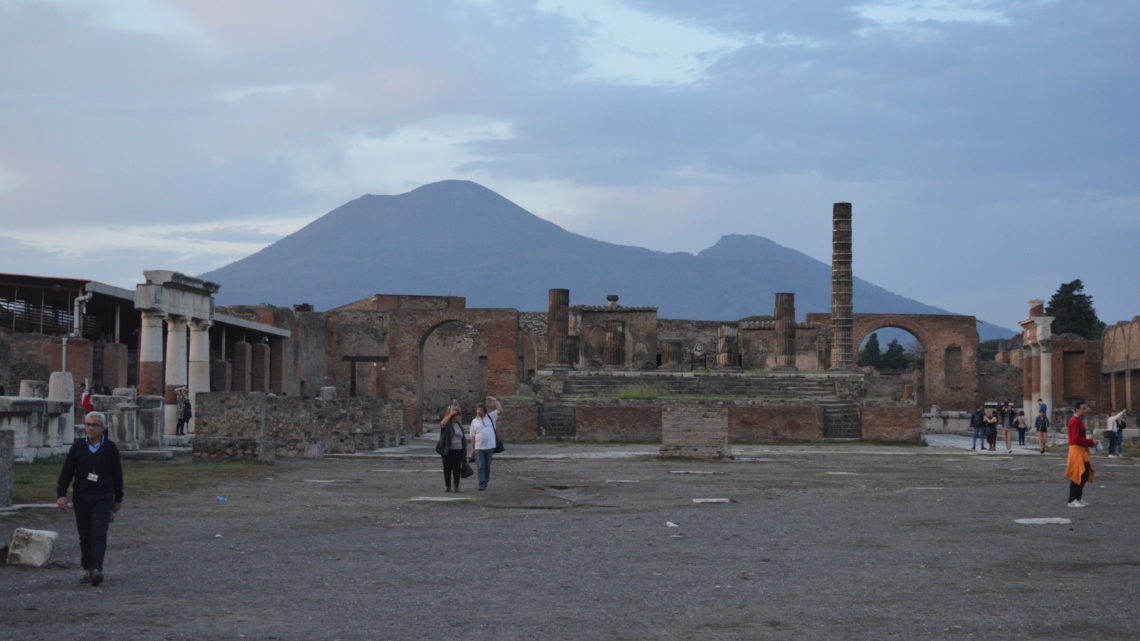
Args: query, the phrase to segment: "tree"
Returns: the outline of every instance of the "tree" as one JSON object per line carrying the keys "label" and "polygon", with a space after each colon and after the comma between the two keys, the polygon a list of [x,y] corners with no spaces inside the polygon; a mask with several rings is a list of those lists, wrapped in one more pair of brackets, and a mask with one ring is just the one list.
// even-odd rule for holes
{"label": "tree", "polygon": [[877,368],[881,359],[880,346],[877,335],[877,333],[872,333],[868,339],[863,349],[859,350],[858,363],[859,366],[868,366]]}
{"label": "tree", "polygon": [[892,339],[885,352],[880,359],[878,369],[889,370],[893,370],[906,369],[908,365],[904,349],[897,339]]}
{"label": "tree", "polygon": [[1105,324],[1099,319],[1093,306],[1093,297],[1083,293],[1084,286],[1081,280],[1077,279],[1071,282],[1062,284],[1050,300],[1045,310],[1046,314],[1055,317],[1052,326],[1053,334],[1073,333],[1092,340],[1097,340],[1101,337]]}

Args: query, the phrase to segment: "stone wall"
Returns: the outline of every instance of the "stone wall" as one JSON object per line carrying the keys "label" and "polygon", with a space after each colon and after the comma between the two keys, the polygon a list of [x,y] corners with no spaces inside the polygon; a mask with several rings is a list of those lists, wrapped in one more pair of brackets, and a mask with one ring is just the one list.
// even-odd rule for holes
{"label": "stone wall", "polygon": [[268,396],[252,392],[218,392],[198,395],[197,425],[193,445],[195,458],[217,458],[274,462],[277,457],[319,457],[327,453],[350,453],[400,445],[407,442],[408,434],[403,428],[403,407],[399,402],[363,397],[333,400],[314,398]]}
{"label": "stone wall", "polygon": [[534,440],[538,438],[538,406],[531,400],[499,399],[503,406],[503,415],[496,427],[498,433],[502,435],[505,442]]}
{"label": "stone wall", "polygon": [[980,361],[979,366],[979,393],[981,402],[1009,402],[1015,407],[1021,407],[1023,396],[1023,373],[1022,368],[993,361]]}
{"label": "stone wall", "polygon": [[865,405],[861,407],[862,437],[867,440],[894,441],[921,443],[923,428],[923,418],[921,409],[915,406],[908,405],[900,406],[883,406]]}

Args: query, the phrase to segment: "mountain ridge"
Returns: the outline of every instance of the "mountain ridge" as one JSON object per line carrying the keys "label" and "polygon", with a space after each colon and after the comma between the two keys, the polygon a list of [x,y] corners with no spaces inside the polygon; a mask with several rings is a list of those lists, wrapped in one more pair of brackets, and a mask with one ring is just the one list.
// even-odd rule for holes
{"label": "mountain ridge", "polygon": [[[544,311],[549,288],[570,288],[573,304],[604,304],[606,294],[617,293],[623,305],[658,307],[660,317],[700,320],[733,320],[755,314],[771,313],[775,291],[795,291],[798,314],[830,311],[830,265],[760,236],[729,234],[697,254],[660,251],[605,242],[570,232],[529,212],[488,188],[470,181],[450,180],[424,185],[401,195],[363,195],[334,209],[295,232],[242,259],[200,276],[223,285],[216,296],[218,305],[260,303],[286,305],[307,301],[320,309],[330,309],[377,293],[466,296],[470,307],[513,308],[526,311]],[[952,313],[855,278],[855,307],[858,312]],[[981,339],[1013,336],[1012,330],[978,322]]]}

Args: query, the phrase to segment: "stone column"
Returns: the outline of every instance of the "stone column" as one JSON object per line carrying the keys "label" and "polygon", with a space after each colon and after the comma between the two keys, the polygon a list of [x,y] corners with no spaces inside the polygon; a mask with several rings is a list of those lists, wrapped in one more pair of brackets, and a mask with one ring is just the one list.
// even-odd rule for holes
{"label": "stone column", "polygon": [[775,370],[780,371],[796,371],[796,350],[795,343],[796,337],[794,293],[775,293],[775,300],[774,326],[775,334]]}
{"label": "stone column", "polygon": [[170,435],[175,434],[177,423],[177,402],[176,389],[187,386],[187,319],[181,316],[170,315],[167,320],[166,363],[165,371],[164,402],[164,421],[163,434]]}
{"label": "stone column", "polygon": [[163,394],[163,329],[164,315],[160,313],[151,311],[142,311],[139,344],[139,359],[138,386],[139,394],[145,396],[157,396]]}
{"label": "stone column", "polygon": [[569,289],[550,289],[548,293],[547,344],[547,367],[566,367],[570,364],[568,351],[569,333]]}
{"label": "stone column", "polygon": [[192,418],[186,432],[192,434],[197,415],[196,394],[210,391],[210,361],[209,332],[212,322],[208,320],[195,320],[190,323],[189,384],[189,397],[192,409]]}
{"label": "stone column", "polygon": [[716,363],[718,368],[731,368],[739,366],[738,356],[739,352],[737,348],[739,334],[736,327],[725,325],[721,325],[717,331],[717,346]]}
{"label": "stone column", "polygon": [[251,382],[252,348],[251,344],[243,340],[234,344],[233,349],[232,384],[232,391],[243,392],[247,392],[251,391]]}
{"label": "stone column", "polygon": [[852,263],[852,207],[850,203],[835,203],[833,207],[833,251],[831,300],[832,304],[832,330],[831,369],[844,370],[854,369],[855,363],[853,347],[853,286]]}
{"label": "stone column", "polygon": [[605,344],[603,361],[605,365],[614,366],[625,366],[625,345],[624,322],[616,320],[610,320],[605,322]]}
{"label": "stone column", "polygon": [[251,391],[268,392],[268,387],[270,368],[270,351],[269,346],[261,342],[252,344],[251,377],[250,385]]}
{"label": "stone column", "polygon": [[1040,359],[1040,396],[1046,404],[1051,418],[1053,413],[1056,409],[1053,399],[1052,353],[1051,343],[1048,341],[1042,341],[1040,345],[1041,354]]}

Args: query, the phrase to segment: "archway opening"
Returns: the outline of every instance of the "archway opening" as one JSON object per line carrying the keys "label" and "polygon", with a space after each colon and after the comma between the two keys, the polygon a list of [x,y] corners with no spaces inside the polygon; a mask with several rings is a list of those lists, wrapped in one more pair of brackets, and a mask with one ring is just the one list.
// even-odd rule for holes
{"label": "archway opening", "polygon": [[920,340],[912,333],[900,327],[885,326],[868,333],[860,345],[857,356],[857,364],[866,373],[867,397],[871,399],[882,399],[915,403],[920,407],[924,405],[925,359],[925,350]]}
{"label": "archway opening", "polygon": [[469,324],[457,321],[447,321],[433,328],[422,341],[420,359],[420,395],[421,417],[426,431],[435,430],[452,400],[457,400],[463,411],[463,421],[469,421],[474,414],[474,405],[486,397],[487,363],[487,350],[485,341],[477,328]]}

